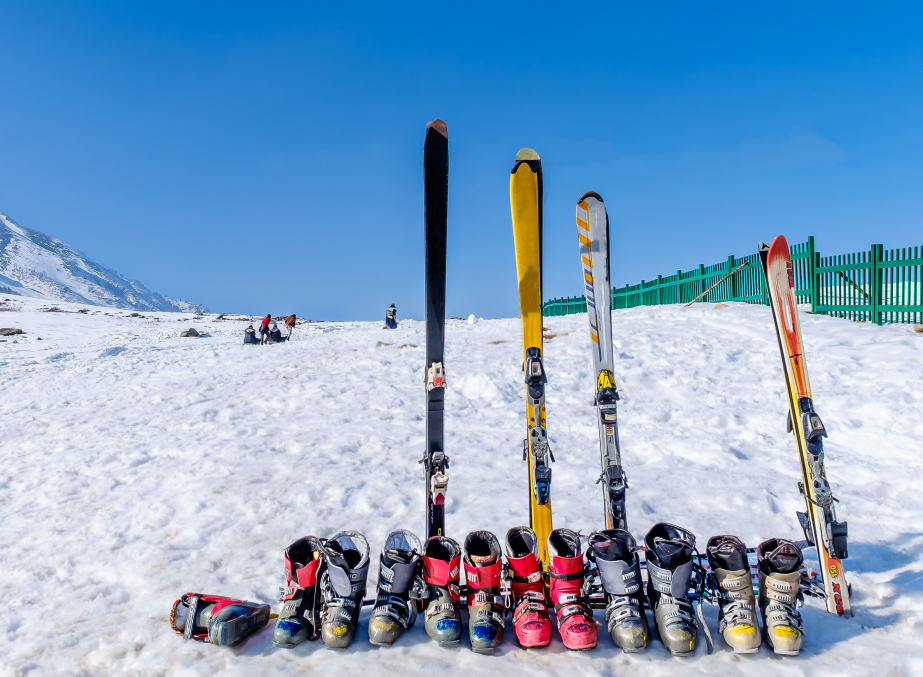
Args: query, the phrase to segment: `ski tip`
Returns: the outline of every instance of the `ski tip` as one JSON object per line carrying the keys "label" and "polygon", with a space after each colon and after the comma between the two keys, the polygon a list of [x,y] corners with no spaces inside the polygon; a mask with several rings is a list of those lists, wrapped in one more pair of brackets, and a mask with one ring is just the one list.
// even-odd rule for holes
{"label": "ski tip", "polygon": [[578,203],[583,202],[588,198],[592,197],[599,201],[600,203],[604,203],[604,201],[598,193],[591,191],[585,193],[579,198]]}
{"label": "ski tip", "polygon": [[541,158],[537,152],[533,150],[528,148],[524,148],[519,151],[516,155],[515,160],[516,163],[525,162],[536,161],[540,161]]}
{"label": "ski tip", "polygon": [[760,241],[758,245],[758,251],[761,252],[767,251],[770,249],[770,245],[764,241]]}
{"label": "ski tip", "polygon": [[447,139],[447,126],[445,122],[440,119],[435,119],[437,120],[432,121],[427,124],[427,130],[432,129],[440,134]]}

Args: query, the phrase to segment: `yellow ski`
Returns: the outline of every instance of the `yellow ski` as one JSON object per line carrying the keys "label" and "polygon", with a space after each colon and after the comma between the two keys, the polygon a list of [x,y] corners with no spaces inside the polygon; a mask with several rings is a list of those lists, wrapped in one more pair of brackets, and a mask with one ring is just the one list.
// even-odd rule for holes
{"label": "yellow ski", "polygon": [[523,446],[523,460],[528,462],[529,484],[530,526],[537,535],[540,558],[546,570],[549,562],[547,543],[552,527],[550,462],[554,460],[548,442],[545,417],[545,388],[546,378],[543,366],[542,301],[542,212],[543,192],[541,159],[532,149],[522,149],[516,156],[510,179],[510,201],[516,258],[523,340],[523,366],[525,378],[527,425],[527,436]]}

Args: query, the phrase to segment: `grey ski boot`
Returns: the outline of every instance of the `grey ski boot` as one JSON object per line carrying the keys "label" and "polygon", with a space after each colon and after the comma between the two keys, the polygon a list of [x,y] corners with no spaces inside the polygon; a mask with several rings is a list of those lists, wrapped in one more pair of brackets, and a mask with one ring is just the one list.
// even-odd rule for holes
{"label": "grey ski boot", "polygon": [[369,624],[369,639],[372,644],[378,646],[390,646],[408,629],[414,625],[417,615],[417,600],[424,596],[425,586],[420,571],[422,547],[420,540],[412,533],[406,530],[396,530],[387,537],[380,559],[380,564],[376,603]]}
{"label": "grey ski boot", "polygon": [[799,547],[790,541],[783,539],[770,539],[760,544],[758,548],[760,607],[767,644],[779,655],[798,655],[802,647],[804,633],[801,617],[797,607],[803,599],[800,589],[801,577],[800,568],[803,562],[803,556]]}
{"label": "grey ski boot", "polygon": [[694,567],[693,556],[695,548],[695,537],[691,532],[676,526],[660,522],[652,527],[645,539],[648,576],[648,601],[654,615],[658,634],[665,647],[675,656],[692,656],[695,651],[698,633],[692,605],[688,597]]}
{"label": "grey ski boot", "polygon": [[711,537],[706,547],[706,554],[718,591],[719,619],[719,631],[728,645],[738,654],[748,654],[758,652],[761,641],[759,623],[757,619],[756,603],[745,545],[737,537],[727,535]]}
{"label": "grey ski boot", "polygon": [[248,636],[264,627],[268,623],[270,616],[270,606],[236,599],[229,597],[195,593],[187,593],[174,603],[170,616],[171,627],[186,639],[193,639],[210,643],[220,646],[235,646]]}
{"label": "grey ski boot", "polygon": [[423,557],[423,577],[427,587],[428,595],[425,611],[425,628],[428,635],[441,646],[456,646],[460,644],[461,624],[459,578],[461,563],[461,549],[457,542],[447,536],[434,536],[426,541]]}
{"label": "grey ski boot", "polygon": [[588,541],[587,559],[596,565],[606,598],[606,616],[609,632],[614,642],[626,653],[636,653],[644,650],[649,640],[649,626],[644,607],[644,598],[637,544],[631,534],[622,529],[610,529],[590,534]]}
{"label": "grey ski boot", "polygon": [[364,536],[354,531],[341,531],[323,542],[325,565],[320,581],[321,591],[324,599],[322,609],[321,632],[325,647],[332,649],[343,649],[351,644],[355,636],[363,599],[365,595],[369,564],[369,546]]}
{"label": "grey ski boot", "polygon": [[285,550],[286,586],[282,595],[283,607],[279,614],[273,634],[273,642],[275,646],[283,648],[292,648],[306,640],[316,640],[320,635],[320,605],[321,597],[317,589],[317,580],[323,564],[323,547],[320,539],[313,536],[307,536],[296,541]]}

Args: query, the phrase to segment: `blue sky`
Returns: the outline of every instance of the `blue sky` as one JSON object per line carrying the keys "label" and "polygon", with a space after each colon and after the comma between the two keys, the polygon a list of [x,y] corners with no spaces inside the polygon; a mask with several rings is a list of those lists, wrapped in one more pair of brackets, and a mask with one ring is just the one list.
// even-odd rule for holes
{"label": "blue sky", "polygon": [[215,311],[296,313],[318,319],[379,319],[394,301],[402,317],[423,317],[422,146],[426,122],[439,116],[447,122],[450,136],[448,315],[515,316],[518,312],[507,177],[517,149],[531,146],[542,155],[545,174],[545,297],[582,293],[574,217],[575,199],[593,189],[606,199],[612,226],[613,284],[621,285],[753,252],[757,241],[783,233],[794,243],[813,233],[822,254],[852,252],[879,241],[889,247],[923,245],[923,12],[916,3],[656,3],[605,3],[595,7],[556,3],[381,3],[0,2],[0,209],[25,226],[48,232],[156,291],[206,304]]}

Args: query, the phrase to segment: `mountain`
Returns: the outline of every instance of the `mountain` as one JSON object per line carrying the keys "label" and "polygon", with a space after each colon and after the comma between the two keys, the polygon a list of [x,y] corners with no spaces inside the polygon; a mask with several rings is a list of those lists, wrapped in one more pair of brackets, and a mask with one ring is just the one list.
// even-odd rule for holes
{"label": "mountain", "polygon": [[101,266],[70,246],[44,233],[21,226],[0,212],[0,294],[16,295],[127,309],[191,312],[208,312],[204,306],[167,297],[150,290],[138,281],[124,278],[114,270]]}

